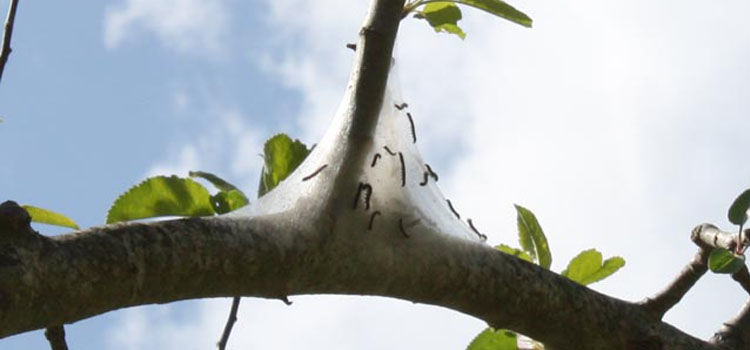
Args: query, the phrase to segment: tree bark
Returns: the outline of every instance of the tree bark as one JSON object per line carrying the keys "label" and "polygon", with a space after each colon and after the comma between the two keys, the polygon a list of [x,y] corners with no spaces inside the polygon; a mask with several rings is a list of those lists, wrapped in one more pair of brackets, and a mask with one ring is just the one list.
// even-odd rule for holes
{"label": "tree bark", "polygon": [[[33,233],[23,215],[7,215],[8,220],[0,220],[0,337],[68,323],[125,307],[197,298],[247,296],[277,298],[301,294],[350,294],[385,296],[446,307],[481,319],[495,327],[512,329],[545,343],[551,349],[718,349],[714,345],[692,337],[657,319],[644,306],[605,296],[540,267],[520,260],[467,237],[475,237],[449,210],[432,183],[410,189],[406,181],[418,183],[422,174],[404,173],[424,163],[404,145],[399,149],[400,167],[389,168],[385,158],[376,166],[368,163],[382,140],[378,133],[391,127],[380,120],[391,57],[404,0],[374,0],[360,35],[352,76],[341,108],[326,136],[294,174],[251,206],[224,216],[102,226],[52,238]],[[371,183],[372,205],[351,206],[356,191],[365,182]],[[424,201],[415,197],[419,190],[436,197]],[[435,216],[444,214],[453,221],[445,223]],[[394,175],[390,180],[376,174]]]}
{"label": "tree bark", "polygon": [[[653,319],[638,305],[605,296],[551,272],[478,243],[449,237],[414,236],[394,246],[393,239],[401,234],[393,231],[392,237],[368,237],[367,232],[312,232],[296,224],[299,212],[293,210],[286,213],[254,218],[196,218],[150,223],[117,224],[52,238],[31,236],[10,245],[4,241],[0,274],[0,336],[6,336],[51,325],[68,323],[128,306],[169,302],[194,298],[244,296],[276,298],[297,294],[354,294],[386,296],[447,307],[483,319],[493,326],[513,329],[558,349],[628,349],[648,345],[645,349],[712,349],[710,345],[683,333],[667,324]],[[330,234],[330,240],[315,239]],[[310,210],[304,204],[299,209]]]}

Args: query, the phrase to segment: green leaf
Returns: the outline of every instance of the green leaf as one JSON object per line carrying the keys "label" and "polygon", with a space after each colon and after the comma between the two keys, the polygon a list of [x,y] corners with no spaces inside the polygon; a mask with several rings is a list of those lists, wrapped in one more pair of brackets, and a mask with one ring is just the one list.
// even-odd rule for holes
{"label": "green leaf", "polygon": [[732,274],[740,270],[745,265],[745,257],[742,255],[736,255],[726,249],[720,248],[714,248],[709,256],[708,263],[710,270],[715,273],[724,274]]}
{"label": "green leaf", "polygon": [[534,263],[531,257],[528,253],[527,253],[520,249],[514,248],[504,244],[499,245],[495,248],[503,252],[517,257],[528,262]]}
{"label": "green leaf", "polygon": [[415,13],[415,18],[425,19],[436,32],[445,32],[458,35],[462,40],[466,36],[462,29],[458,26],[457,22],[462,18],[461,10],[454,4],[450,2],[436,2],[432,3],[428,3],[420,12]]}
{"label": "green leaf", "polygon": [[613,257],[608,259],[602,263],[602,254],[593,248],[582,252],[575,257],[569,262],[568,267],[560,274],[583,285],[587,285],[601,280],[611,275],[625,265],[625,260],[620,257]]}
{"label": "green leaf", "polygon": [[71,219],[63,215],[49,210],[28,205],[21,206],[28,212],[31,217],[31,221],[41,223],[52,225],[72,228],[78,230],[79,226]]}
{"label": "green leaf", "polygon": [[742,226],[747,221],[748,217],[748,209],[750,209],[750,189],[746,190],[737,197],[730,207],[728,214],[729,221],[736,225]]}
{"label": "green leaf", "polygon": [[248,200],[242,192],[238,190],[231,190],[229,191],[220,191],[215,195],[211,197],[211,201],[214,209],[217,214],[224,214],[233,211],[242,207],[248,204],[250,202]]}
{"label": "green leaf", "polygon": [[278,134],[266,141],[264,148],[264,167],[262,171],[260,184],[258,192],[259,197],[265,194],[274,188],[298,167],[310,152],[305,145],[298,140],[293,140],[285,134]]}
{"label": "green leaf", "polygon": [[188,176],[202,178],[212,183],[217,188],[220,190],[216,195],[211,196],[211,203],[216,213],[221,214],[227,213],[240,208],[248,204],[249,201],[243,192],[233,185],[219,177],[211,173],[200,171],[190,171]]}
{"label": "green leaf", "polygon": [[517,212],[517,222],[519,233],[519,241],[523,250],[527,252],[533,259],[538,261],[540,266],[549,269],[552,259],[551,254],[546,237],[534,214],[529,210],[519,205],[514,205]]}
{"label": "green leaf", "polygon": [[532,27],[532,20],[530,17],[503,1],[497,0],[455,0],[454,2],[474,7],[499,17],[521,25],[527,27]]}
{"label": "green leaf", "polygon": [[487,328],[474,338],[467,348],[467,350],[518,350],[517,341],[517,334],[511,331],[503,329],[495,330],[491,328]]}
{"label": "green leaf", "polygon": [[230,191],[235,190],[240,191],[237,187],[233,185],[219,177],[213,174],[208,172],[198,171],[190,171],[189,174],[190,177],[197,177],[202,178],[208,181],[221,191]]}
{"label": "green leaf", "polygon": [[116,200],[108,211],[107,223],[164,216],[209,216],[215,214],[208,190],[194,180],[176,177],[156,176],[147,179],[130,189]]}

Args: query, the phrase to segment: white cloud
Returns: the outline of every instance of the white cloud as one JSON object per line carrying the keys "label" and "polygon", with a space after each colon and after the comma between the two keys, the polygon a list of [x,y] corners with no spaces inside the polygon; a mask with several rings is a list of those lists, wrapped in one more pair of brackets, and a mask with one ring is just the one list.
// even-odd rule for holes
{"label": "white cloud", "polygon": [[229,16],[226,1],[176,0],[126,0],[123,4],[108,7],[105,14],[104,31],[104,41],[106,46],[111,49],[115,48],[139,35],[146,34],[153,35],[167,48],[183,53],[190,52],[200,54],[216,54],[221,52],[223,36],[227,33]]}
{"label": "white cloud", "polygon": [[[238,318],[228,344],[228,349],[325,349],[338,350],[357,349],[368,350],[417,348],[450,349],[462,348],[483,326],[480,320],[468,320],[474,329],[456,326],[466,322],[466,317],[454,312],[449,312],[435,307],[372,297],[334,296],[301,296],[290,298],[294,304],[287,306],[280,301],[252,298],[243,298],[239,309]],[[166,305],[142,307],[125,310],[113,326],[108,338],[110,342],[109,349],[134,349],[151,348],[169,350],[209,349],[214,347],[220,336],[230,308],[231,299],[225,298]],[[423,323],[412,321],[439,318],[440,322]],[[447,333],[454,334],[454,338],[448,340],[438,335]],[[418,346],[411,345],[417,340]]]}
{"label": "white cloud", "polygon": [[[409,19],[401,26],[397,57],[405,96],[416,119],[422,153],[442,167],[441,184],[454,202],[496,241],[516,243],[512,202],[522,203],[538,213],[549,235],[558,271],[579,251],[595,246],[608,255],[624,255],[629,263],[619,275],[594,287],[618,297],[637,300],[658,291],[693,256],[695,249],[688,237],[691,227],[708,219],[724,225],[723,210],[750,177],[750,167],[735,160],[744,158],[740,135],[750,124],[741,112],[750,109],[748,100],[750,75],[744,64],[749,54],[750,34],[741,14],[747,12],[747,4],[706,8],[698,4],[665,3],[657,6],[647,1],[618,4],[587,1],[575,4],[518,4],[535,18],[535,29],[528,30],[470,9],[464,11],[465,42],[448,35],[436,35],[423,23]],[[352,41],[365,7],[287,2],[283,5],[303,9],[300,14],[318,11],[338,11],[338,18],[328,13],[301,21],[286,17],[289,12],[271,2],[273,23],[292,31],[293,44],[287,47],[277,67],[286,84],[301,90],[305,106],[300,119],[312,136],[321,134],[342,93],[351,58],[341,46]],[[715,279],[698,285],[691,295],[703,295],[707,298],[675,309],[667,319],[700,336],[708,336],[743,304],[742,292],[735,285],[718,283],[726,297],[718,304],[707,296],[717,285]]]}
{"label": "white cloud", "polygon": [[[440,184],[462,213],[470,217],[496,242],[516,243],[513,202],[525,205],[538,214],[551,242],[555,269],[559,271],[580,250],[596,247],[608,255],[623,255],[628,263],[619,274],[593,287],[620,298],[639,299],[655,293],[690,260],[696,249],[688,239],[690,228],[706,220],[725,225],[724,210],[750,177],[750,165],[744,161],[747,144],[742,134],[750,125],[745,112],[750,109],[750,72],[746,67],[750,37],[744,17],[748,4],[710,6],[672,2],[661,4],[645,1],[618,4],[586,1],[577,3],[518,4],[535,18],[535,28],[529,30],[491,18],[479,11],[465,10],[463,25],[469,37],[464,41],[434,32],[423,23],[408,18],[401,27],[398,54],[403,91],[416,120],[421,149],[440,174]],[[291,309],[254,300],[242,308],[240,329],[230,341],[238,348],[461,348],[483,327],[480,321],[440,308],[424,312],[421,307],[397,301],[334,297],[301,297]],[[366,2],[269,1],[269,24],[280,29],[277,51],[269,52],[264,67],[302,94],[300,123],[307,140],[319,138],[342,97],[353,55],[343,45],[355,40]],[[698,336],[707,337],[741,306],[746,296],[731,280],[707,276],[667,318],[670,322]],[[209,346],[216,340],[229,303],[208,302],[196,318],[149,329],[149,336],[161,334],[169,327],[192,327]],[[246,163],[236,161],[238,173]],[[132,337],[141,334],[135,326]]]}
{"label": "white cloud", "polygon": [[195,146],[190,144],[177,147],[177,149],[170,152],[169,151],[168,160],[160,162],[152,166],[147,172],[146,176],[167,175],[175,175],[186,176],[189,171],[200,169],[201,164],[198,159],[198,155]]}
{"label": "white cloud", "polygon": [[205,113],[216,117],[216,121],[211,128],[206,128],[201,135],[192,137],[187,141],[174,143],[166,152],[165,159],[158,161],[146,172],[146,176],[161,175],[172,175],[187,176],[189,171],[194,170],[209,171],[233,183],[250,194],[254,193],[257,185],[262,164],[262,159],[257,156],[262,151],[263,139],[261,131],[245,123],[243,116],[239,112],[232,110],[221,110]]}
{"label": "white cloud", "polygon": [[186,92],[182,90],[179,90],[174,93],[172,97],[172,101],[173,107],[176,112],[185,112],[190,105],[191,101],[190,98]]}

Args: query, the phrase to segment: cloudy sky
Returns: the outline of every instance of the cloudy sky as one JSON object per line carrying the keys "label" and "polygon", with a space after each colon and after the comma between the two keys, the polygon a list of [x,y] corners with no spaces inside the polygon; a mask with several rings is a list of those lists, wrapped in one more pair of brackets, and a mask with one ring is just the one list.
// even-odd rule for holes
{"label": "cloudy sky", "polygon": [[[441,190],[489,236],[491,243],[516,243],[514,202],[535,211],[549,238],[556,272],[581,250],[596,247],[606,256],[623,255],[628,264],[614,276],[591,287],[624,300],[639,300],[656,292],[688,262],[696,250],[688,238],[693,226],[708,221],[730,230],[725,212],[737,193],[750,186],[747,133],[750,128],[750,3],[743,1],[583,1],[572,2],[520,1],[513,3],[535,19],[531,30],[465,8],[462,23],[467,39],[435,33],[421,21],[407,18],[401,26],[396,55],[400,80],[392,83],[405,97],[415,118],[422,153],[440,175]],[[17,18],[12,55],[0,85],[0,200],[10,199],[67,213],[83,226],[102,225],[109,204],[123,191],[150,174],[181,174],[194,168],[219,173],[252,193],[257,184],[262,140],[281,130],[312,145],[322,135],[344,91],[353,55],[344,45],[354,41],[368,1],[114,0],[88,3],[22,1]],[[484,326],[482,322],[449,310],[380,298],[328,296],[295,296],[291,307],[277,301],[244,299],[230,349],[462,349]],[[72,349],[210,349],[218,339],[231,300],[221,299],[124,309],[65,327]],[[708,274],[666,318],[669,322],[697,336],[708,337],[748,299],[730,279]],[[2,339],[2,349],[45,348],[46,344],[40,331]],[[41,233],[57,234],[65,231],[40,225]]]}

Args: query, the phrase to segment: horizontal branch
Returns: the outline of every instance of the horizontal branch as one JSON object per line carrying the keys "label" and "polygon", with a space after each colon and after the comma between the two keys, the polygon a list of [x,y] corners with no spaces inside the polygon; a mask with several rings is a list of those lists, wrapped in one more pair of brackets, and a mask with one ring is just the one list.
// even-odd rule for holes
{"label": "horizontal branch", "polygon": [[0,337],[71,322],[123,307],[209,297],[250,296],[276,298],[294,294],[356,294],[386,296],[447,307],[482,319],[494,326],[513,329],[560,349],[624,349],[641,344],[660,344],[662,349],[711,349],[709,345],[659,321],[652,320],[640,306],[605,296],[546,270],[481,244],[445,236],[412,234],[407,241],[394,231],[390,238],[349,230],[311,231],[301,224],[312,208],[303,206],[297,210],[262,217],[240,218],[225,217],[111,225],[51,238],[32,236],[0,242]]}
{"label": "horizontal branch", "polygon": [[691,238],[700,248],[723,248],[733,252],[737,246],[737,234],[723,231],[711,224],[706,223],[696,227],[692,232]]}

